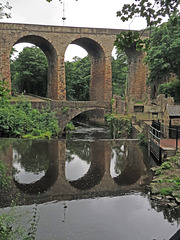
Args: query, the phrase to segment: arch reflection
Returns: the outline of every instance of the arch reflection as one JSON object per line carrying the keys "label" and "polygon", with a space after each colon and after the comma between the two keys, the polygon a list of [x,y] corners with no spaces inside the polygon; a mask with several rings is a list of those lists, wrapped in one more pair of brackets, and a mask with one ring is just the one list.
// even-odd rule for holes
{"label": "arch reflection", "polygon": [[[131,141],[130,143],[128,142],[121,143],[116,143],[116,145],[115,149],[122,149],[122,145],[123,147],[123,151],[120,151],[121,154],[117,155],[117,158],[119,166],[116,167],[121,170],[120,174],[112,179],[119,185],[131,185],[135,183],[141,178],[142,174],[144,171],[144,165],[143,161],[140,161],[140,159],[143,159],[143,155],[142,151],[138,148],[138,144],[137,141]],[[119,148],[118,146],[119,144]]]}
{"label": "arch reflection", "polygon": [[[15,162],[20,164],[22,170],[23,168],[23,173],[21,170],[21,175],[17,176],[18,175],[17,168],[13,167],[13,180],[18,189],[26,193],[30,194],[34,194],[41,193],[46,191],[54,184],[58,177],[58,164],[56,156],[56,152],[57,146],[57,142],[53,141],[52,142],[44,141],[39,142],[33,141],[19,141],[14,144],[13,148],[16,152],[16,155],[12,156],[15,158]],[[32,173],[32,176],[35,175],[39,176],[40,179],[35,182],[33,177],[30,182],[26,184],[27,176],[28,172]],[[43,171],[43,176],[41,175]]]}
{"label": "arch reflection", "polygon": [[100,142],[96,141],[98,142],[93,142],[90,144],[89,153],[89,159],[91,159],[89,168],[86,174],[82,177],[78,179],[73,181],[69,181],[70,185],[77,189],[81,190],[85,190],[90,189],[99,183],[100,183],[101,180],[104,174],[105,168],[105,157],[104,157],[106,153],[105,152],[105,146],[104,142]]}

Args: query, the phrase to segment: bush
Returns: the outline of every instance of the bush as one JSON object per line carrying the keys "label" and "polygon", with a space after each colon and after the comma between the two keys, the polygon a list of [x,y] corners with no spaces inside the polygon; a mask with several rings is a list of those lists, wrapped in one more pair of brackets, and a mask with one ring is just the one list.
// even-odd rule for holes
{"label": "bush", "polygon": [[60,131],[56,117],[54,112],[50,112],[49,109],[44,109],[40,111],[36,109],[32,109],[31,106],[31,102],[21,101],[15,104],[11,104],[8,102],[5,103],[0,106],[0,136],[2,137],[6,137],[35,138],[50,138],[53,136],[58,136]]}
{"label": "bush", "polygon": [[128,137],[130,135],[132,128],[131,120],[126,118],[123,118],[113,114],[105,115],[107,123],[110,128],[111,133],[111,137],[115,139],[115,138],[122,137]]}
{"label": "bush", "polygon": [[139,133],[138,136],[139,141],[140,140],[139,144],[142,146],[148,147],[147,146],[148,144],[146,139],[144,133]]}
{"label": "bush", "polygon": [[171,195],[173,191],[173,188],[169,187],[170,188],[163,188],[160,190],[160,194],[163,195],[168,196],[166,195]]}
{"label": "bush", "polygon": [[66,130],[69,131],[71,131],[75,129],[75,127],[72,121],[70,121],[66,126]]}
{"label": "bush", "polygon": [[7,177],[7,168],[4,164],[4,163],[0,161],[0,188],[3,189],[8,188],[10,184],[10,179],[11,178]]}

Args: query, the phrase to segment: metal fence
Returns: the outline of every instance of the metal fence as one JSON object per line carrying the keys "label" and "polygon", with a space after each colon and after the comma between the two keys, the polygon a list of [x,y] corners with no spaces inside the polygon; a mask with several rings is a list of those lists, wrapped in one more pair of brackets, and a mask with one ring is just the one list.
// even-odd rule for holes
{"label": "metal fence", "polygon": [[[165,137],[164,136],[165,126],[158,121],[153,120],[152,123],[152,125],[150,127],[150,137],[151,135],[150,142],[150,153],[152,157],[156,159],[160,164],[162,160],[161,157],[161,143]],[[166,131],[168,131],[169,148],[170,147],[172,147],[178,149],[179,146],[178,145],[180,142],[180,126],[173,126],[169,127],[166,127]],[[167,143],[168,145],[168,140]]]}
{"label": "metal fence", "polygon": [[161,152],[160,141],[162,133],[161,130],[161,126],[159,122],[152,121],[152,125],[150,127],[150,136],[151,134],[150,143],[150,155],[157,160],[160,164],[161,162]]}

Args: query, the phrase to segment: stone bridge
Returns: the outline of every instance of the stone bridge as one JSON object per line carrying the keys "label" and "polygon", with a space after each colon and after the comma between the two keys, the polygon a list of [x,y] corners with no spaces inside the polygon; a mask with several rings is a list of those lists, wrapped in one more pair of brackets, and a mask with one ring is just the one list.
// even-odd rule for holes
{"label": "stone bridge", "polygon": [[[117,34],[125,30],[119,29],[87,28],[37,25],[25,24],[0,23],[0,77],[8,82],[10,90],[11,88],[10,59],[11,48],[16,44],[21,43],[30,43],[39,47],[46,55],[48,62],[48,73],[47,96],[50,99],[66,101],[66,93],[65,70],[64,57],[67,47],[71,44],[75,44],[84,48],[88,53],[91,59],[91,70],[90,93],[90,101],[106,102],[112,100],[112,91],[111,56]],[[143,56],[139,53],[132,52],[131,54],[128,82],[128,95],[136,99],[142,99],[143,94],[146,92],[146,69],[143,64]]]}
{"label": "stone bridge", "polygon": [[102,124],[104,123],[104,115],[110,113],[111,111],[111,106],[110,102],[106,102],[88,101],[59,101],[55,100],[43,101],[37,101],[37,100],[31,102],[32,107],[35,108],[39,109],[46,108],[50,107],[51,111],[55,111],[59,124],[59,126],[61,130],[61,134],[62,134],[64,129],[69,122],[75,117],[82,113],[87,112],[85,113],[89,112],[89,114],[88,115],[92,122],[93,121],[97,123]]}

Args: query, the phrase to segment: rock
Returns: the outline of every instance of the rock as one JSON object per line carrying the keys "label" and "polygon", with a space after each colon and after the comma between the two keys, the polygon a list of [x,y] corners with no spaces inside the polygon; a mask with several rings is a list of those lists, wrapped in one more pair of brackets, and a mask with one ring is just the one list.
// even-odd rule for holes
{"label": "rock", "polygon": [[175,202],[171,202],[166,205],[169,207],[173,207],[171,208],[176,207],[177,207],[177,204]]}
{"label": "rock", "polygon": [[151,181],[154,182],[162,182],[163,181],[165,177],[156,177]]}
{"label": "rock", "polygon": [[178,191],[173,191],[172,194],[173,197],[177,197],[180,198],[180,190],[176,190]]}
{"label": "rock", "polygon": [[162,200],[162,197],[158,196],[153,196],[153,200],[158,200],[158,201]]}
{"label": "rock", "polygon": [[151,170],[153,172],[155,172],[157,169],[157,167],[152,167]]}
{"label": "rock", "polygon": [[175,197],[176,202],[179,204],[180,204],[180,198],[179,197]]}
{"label": "rock", "polygon": [[156,183],[152,183],[150,184],[151,190],[152,195],[153,194],[157,194],[160,193],[161,186],[159,185],[161,184]]}
{"label": "rock", "polygon": [[172,201],[174,198],[175,197],[169,196],[164,197],[168,200]]}

